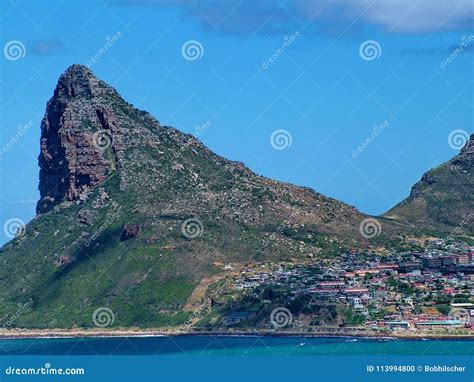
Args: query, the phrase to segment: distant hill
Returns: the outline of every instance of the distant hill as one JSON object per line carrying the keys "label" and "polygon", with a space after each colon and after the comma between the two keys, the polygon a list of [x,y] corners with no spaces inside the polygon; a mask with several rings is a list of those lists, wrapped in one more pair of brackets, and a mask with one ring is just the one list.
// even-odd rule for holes
{"label": "distant hill", "polygon": [[413,186],[409,197],[384,214],[385,217],[414,225],[420,228],[455,234],[474,235],[474,134],[469,139],[458,155],[440,166],[425,173],[420,180]]}

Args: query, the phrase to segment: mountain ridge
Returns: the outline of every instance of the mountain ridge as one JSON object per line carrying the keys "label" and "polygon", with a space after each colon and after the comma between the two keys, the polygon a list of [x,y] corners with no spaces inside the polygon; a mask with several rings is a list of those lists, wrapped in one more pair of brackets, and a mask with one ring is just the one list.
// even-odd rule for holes
{"label": "mountain ridge", "polygon": [[[308,259],[331,258],[345,251],[362,252],[375,249],[382,253],[391,248],[406,248],[407,239],[430,231],[431,226],[390,215],[375,217],[363,214],[353,207],[310,189],[266,178],[253,172],[242,163],[228,160],[214,153],[195,137],[160,123],[147,112],[139,110],[123,99],[115,89],[95,77],[89,69],[81,65],[72,65],[60,77],[41,124],[40,154],[38,158],[40,170],[38,214],[19,235],[0,249],[0,323],[10,322],[20,304],[28,304],[28,310],[13,323],[18,327],[52,328],[89,327],[96,325],[91,319],[97,308],[106,307],[115,311],[118,326],[156,327],[182,325],[190,319],[189,300],[202,281],[220,277],[226,263],[244,264],[263,262],[300,262]],[[471,166],[471,149],[452,159],[453,166]]]}
{"label": "mountain ridge", "polygon": [[117,324],[124,326],[155,326],[172,325],[185,321],[189,315],[183,310],[187,300],[202,279],[222,272],[222,264],[261,261],[297,261],[318,256],[332,256],[347,248],[365,248],[398,240],[402,226],[383,220],[383,225],[370,240],[360,232],[360,223],[371,218],[350,206],[309,189],[269,179],[256,174],[239,162],[230,161],[214,153],[193,136],[162,125],[148,113],[137,109],[122,98],[115,89],[95,77],[89,69],[80,65],[72,65],[60,78],[42,120],[39,162],[40,172],[38,214],[17,237],[0,249],[0,322],[6,321],[15,311],[19,303],[32,300],[31,312],[22,315],[14,325],[28,327],[92,327],[91,316],[96,307],[107,306],[117,313]]}

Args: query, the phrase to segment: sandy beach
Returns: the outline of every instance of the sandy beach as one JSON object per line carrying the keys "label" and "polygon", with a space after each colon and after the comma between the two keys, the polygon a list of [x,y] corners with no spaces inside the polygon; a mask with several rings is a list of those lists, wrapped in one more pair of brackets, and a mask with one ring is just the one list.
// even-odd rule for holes
{"label": "sandy beach", "polygon": [[369,330],[342,330],[330,329],[326,330],[322,329],[315,332],[262,330],[256,331],[235,330],[207,331],[182,330],[174,329],[102,329],[98,328],[88,329],[75,328],[77,329],[0,329],[0,339],[41,338],[60,338],[107,337],[139,337],[184,336],[196,335],[205,336],[277,336],[300,337],[357,337],[380,338],[417,339],[474,339],[474,332],[456,333],[419,331],[415,332],[377,332]]}

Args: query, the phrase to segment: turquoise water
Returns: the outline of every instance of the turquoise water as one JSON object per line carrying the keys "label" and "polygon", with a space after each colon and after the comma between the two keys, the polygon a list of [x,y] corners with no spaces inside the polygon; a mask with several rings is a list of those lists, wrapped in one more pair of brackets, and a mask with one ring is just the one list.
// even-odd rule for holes
{"label": "turquoise water", "polygon": [[16,339],[0,340],[0,355],[149,355],[168,354],[235,355],[443,355],[447,356],[462,355],[474,355],[474,339],[468,340],[409,340],[387,339],[370,339],[343,337],[333,338],[286,337],[254,336],[239,337],[227,336],[177,336],[175,337],[127,337],[105,338],[27,339]]}

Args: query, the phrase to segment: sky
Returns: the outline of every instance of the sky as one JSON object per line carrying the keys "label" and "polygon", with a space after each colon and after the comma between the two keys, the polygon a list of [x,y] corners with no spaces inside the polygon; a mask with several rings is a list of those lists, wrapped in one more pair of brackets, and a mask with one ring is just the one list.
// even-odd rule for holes
{"label": "sky", "polygon": [[354,206],[364,213],[376,215],[383,213],[408,196],[411,186],[428,170],[455,156],[474,128],[474,2],[465,0],[436,1],[390,0],[252,0],[200,0],[2,1],[0,8],[0,42],[3,54],[0,58],[0,245],[10,239],[11,221],[29,222],[35,215],[35,205],[38,198],[38,164],[40,123],[59,76],[70,64],[78,63],[90,66],[95,75],[115,87],[127,101],[155,116],[162,123],[195,135],[215,152],[230,159],[243,162],[254,171],[267,177],[305,186]]}

